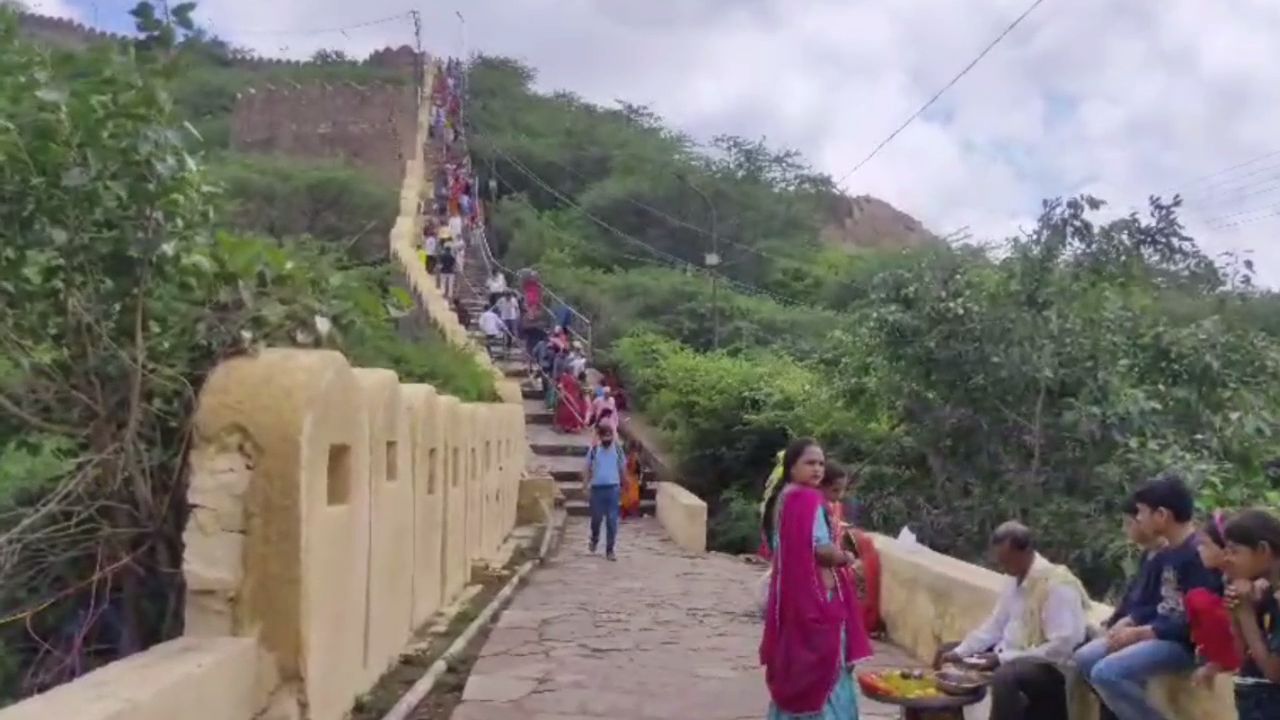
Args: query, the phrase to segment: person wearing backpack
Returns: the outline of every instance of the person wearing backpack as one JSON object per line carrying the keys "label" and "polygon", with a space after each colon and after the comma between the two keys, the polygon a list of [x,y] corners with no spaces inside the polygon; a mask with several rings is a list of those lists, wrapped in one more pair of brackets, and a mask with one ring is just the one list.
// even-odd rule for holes
{"label": "person wearing backpack", "polygon": [[589,551],[594,554],[598,547],[601,523],[604,522],[606,531],[606,558],[611,561],[617,560],[615,552],[621,500],[621,483],[624,473],[624,453],[620,443],[616,441],[613,426],[601,422],[596,428],[598,442],[589,450],[584,475],[584,488],[588,494],[590,514],[590,538]]}

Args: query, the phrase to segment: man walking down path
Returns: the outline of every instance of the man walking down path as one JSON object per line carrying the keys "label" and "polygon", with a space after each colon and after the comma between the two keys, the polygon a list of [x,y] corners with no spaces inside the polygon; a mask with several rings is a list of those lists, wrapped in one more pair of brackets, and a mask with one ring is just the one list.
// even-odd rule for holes
{"label": "man walking down path", "polygon": [[[479,319],[479,326],[486,339],[486,350],[491,358],[495,358],[497,349],[503,346],[503,337],[505,333],[505,327],[494,307],[488,307],[481,315]],[[509,347],[509,340],[507,346]]]}
{"label": "man walking down path", "polygon": [[429,275],[435,275],[439,245],[439,240],[434,225],[429,222],[424,226],[423,249],[425,256],[425,269]]}
{"label": "man walking down path", "polygon": [[621,496],[621,483],[624,471],[624,454],[620,444],[615,439],[612,427],[602,423],[597,428],[598,443],[589,450],[584,475],[584,484],[589,495],[590,523],[590,538],[589,549],[593,554],[598,547],[601,521],[606,525],[606,557],[611,561],[616,560],[616,541],[618,528]]}
{"label": "man walking down path", "polygon": [[505,325],[506,331],[505,347],[509,352],[514,340],[519,337],[520,308],[514,294],[505,291],[498,299],[496,305],[499,315]]}

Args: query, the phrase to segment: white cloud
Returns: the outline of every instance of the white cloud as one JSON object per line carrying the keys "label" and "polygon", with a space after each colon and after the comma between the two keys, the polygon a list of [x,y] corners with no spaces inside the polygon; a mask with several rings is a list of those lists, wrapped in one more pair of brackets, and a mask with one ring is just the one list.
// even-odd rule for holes
{"label": "white cloud", "polygon": [[[1035,217],[1041,196],[1089,190],[1107,198],[1118,212],[1144,206],[1147,193],[1177,189],[1182,182],[1280,148],[1274,129],[1280,117],[1280,4],[1270,0],[1176,0],[1118,3],[1113,0],[1048,0],[948,94],[928,116],[917,121],[847,183],[850,191],[881,196],[943,232],[967,225],[977,234],[1001,234]],[[687,0],[643,4],[600,0],[473,0],[463,5],[469,49],[520,57],[538,69],[543,87],[570,90],[606,104],[616,97],[650,104],[673,123],[700,138],[726,132],[760,136],[804,150],[821,169],[840,177],[967,62],[1028,5],[1029,0],[896,0]],[[279,33],[345,26],[407,9],[395,0],[369,0],[355,5],[340,0],[204,0],[199,11],[222,35],[265,52],[302,56],[320,47],[341,47],[354,54],[412,41],[408,20],[338,33]],[[1208,251],[1252,251],[1267,284],[1280,284],[1280,214],[1280,167],[1280,156],[1219,179],[1220,185],[1182,185],[1188,199],[1187,222]],[[434,4],[423,10],[425,46],[438,54],[457,54],[463,38],[453,7]]]}
{"label": "white cloud", "polygon": [[83,20],[83,14],[67,0],[18,0],[17,4],[23,7],[30,12],[41,15],[52,17],[60,17],[78,20]]}

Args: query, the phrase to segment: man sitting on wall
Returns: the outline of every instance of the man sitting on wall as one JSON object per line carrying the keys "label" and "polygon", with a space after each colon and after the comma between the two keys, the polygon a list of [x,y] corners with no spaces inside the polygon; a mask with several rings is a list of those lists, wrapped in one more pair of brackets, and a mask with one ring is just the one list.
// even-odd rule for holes
{"label": "man sitting on wall", "polygon": [[1036,552],[1032,531],[1017,522],[1005,522],[992,534],[991,545],[997,567],[1011,578],[989,618],[958,645],[940,655],[940,662],[959,663],[994,671],[990,684],[991,720],[1068,720],[1064,669],[1074,650],[1086,640],[1088,597],[1080,582],[1064,567],[1050,563]]}

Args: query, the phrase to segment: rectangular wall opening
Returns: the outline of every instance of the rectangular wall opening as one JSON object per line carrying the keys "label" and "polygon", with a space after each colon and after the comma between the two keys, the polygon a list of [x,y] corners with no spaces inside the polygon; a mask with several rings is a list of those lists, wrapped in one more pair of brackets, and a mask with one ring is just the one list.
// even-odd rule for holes
{"label": "rectangular wall opening", "polygon": [[437,448],[431,448],[428,455],[427,478],[427,491],[428,495],[435,495],[437,491],[436,485],[437,479]]}
{"label": "rectangular wall opening", "polygon": [[386,442],[386,460],[385,471],[386,475],[385,480],[389,483],[394,483],[398,481],[399,474],[398,461],[398,444],[394,441]]}
{"label": "rectangular wall opening", "polygon": [[350,501],[351,485],[351,449],[349,445],[343,444],[331,444],[328,450],[326,499],[329,506],[347,505]]}
{"label": "rectangular wall opening", "polygon": [[460,449],[455,447],[452,451],[450,474],[451,483],[452,487],[458,487],[460,479],[460,464],[461,458]]}

